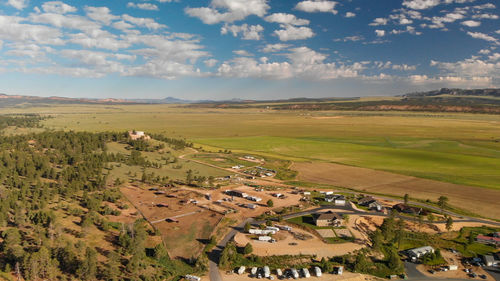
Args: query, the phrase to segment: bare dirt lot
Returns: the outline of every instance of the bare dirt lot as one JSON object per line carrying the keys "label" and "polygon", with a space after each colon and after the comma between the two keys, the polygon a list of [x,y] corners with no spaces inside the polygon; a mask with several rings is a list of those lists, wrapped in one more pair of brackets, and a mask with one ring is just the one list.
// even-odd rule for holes
{"label": "bare dirt lot", "polygon": [[[190,258],[197,255],[204,246],[203,242],[207,240],[215,227],[222,217],[219,213],[204,209],[191,202],[187,203],[191,200],[202,200],[203,195],[190,190],[174,189],[168,191],[169,197],[164,194],[156,194],[152,191],[135,187],[122,187],[122,192],[146,218],[149,222],[154,224],[155,228],[159,229],[166,244],[171,257],[175,257]],[[164,220],[168,217],[178,222],[169,222]]]}
{"label": "bare dirt lot", "polygon": [[500,208],[498,208],[498,202],[500,202],[500,190],[488,189],[448,183],[402,175],[376,170],[329,163],[294,163],[291,168],[299,172],[299,179],[311,182],[322,183],[364,191],[402,196],[407,193],[412,197],[423,199],[430,199],[435,201],[441,195],[447,196],[450,200],[450,204],[481,215],[492,218],[500,219]]}
{"label": "bare dirt lot", "polygon": [[249,236],[243,233],[239,233],[235,236],[235,240],[238,245],[244,246],[248,243],[251,243],[253,247],[253,253],[260,256],[279,255],[286,255],[284,254],[295,255],[302,254],[315,255],[319,258],[343,255],[363,247],[364,245],[353,243],[331,244],[327,244],[323,242],[318,238],[305,231],[294,228],[292,231],[308,235],[312,238],[305,240],[296,239],[291,233],[285,231],[281,231],[276,234],[278,242],[274,243],[264,242],[251,239]]}

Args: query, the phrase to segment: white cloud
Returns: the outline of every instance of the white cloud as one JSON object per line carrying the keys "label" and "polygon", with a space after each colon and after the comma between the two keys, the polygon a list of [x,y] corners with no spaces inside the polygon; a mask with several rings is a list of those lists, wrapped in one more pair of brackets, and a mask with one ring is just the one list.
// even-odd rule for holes
{"label": "white cloud", "polygon": [[19,10],[20,10],[24,9],[27,5],[28,0],[8,0],[7,3],[9,5]]}
{"label": "white cloud", "polygon": [[46,2],[42,5],[42,9],[47,13],[54,13],[59,14],[72,13],[77,11],[76,7],[71,6],[60,1],[48,1],[50,2]]}
{"label": "white cloud", "polygon": [[23,19],[19,17],[9,16],[4,16],[0,15],[0,38],[3,40],[8,40],[14,42],[19,42],[39,44],[61,45],[65,43],[63,42],[61,30],[43,25],[26,24],[22,23]]}
{"label": "white cloud", "polygon": [[353,36],[349,36],[342,38],[334,39],[334,41],[339,42],[350,42],[348,41],[354,42],[364,40],[364,37],[362,36],[355,35]]}
{"label": "white cloud", "polygon": [[139,18],[131,16],[127,14],[123,14],[125,15],[122,15],[122,19],[125,21],[140,27],[145,27],[151,30],[155,30],[166,27],[165,25],[157,23],[157,22],[150,18]]}
{"label": "white cloud", "polygon": [[374,26],[387,25],[388,21],[388,19],[386,18],[375,18],[372,23],[368,24],[371,26]]}
{"label": "white cloud", "polygon": [[264,18],[267,22],[271,22],[285,24],[296,25],[298,26],[303,25],[307,25],[309,24],[309,20],[303,19],[298,19],[295,15],[291,14],[283,13],[274,13]]}
{"label": "white cloud", "polygon": [[251,15],[262,17],[266,14],[270,6],[267,4],[268,0],[212,0],[209,7],[191,8],[189,7],[185,9],[186,14],[192,17],[196,17],[203,21],[206,24],[213,24],[221,22],[232,22],[241,20]]}
{"label": "white cloud", "polygon": [[274,52],[278,52],[287,48],[291,46],[288,44],[283,44],[277,43],[279,44],[269,44],[265,46],[265,47],[261,49],[262,52],[269,53]]}
{"label": "white cloud", "polygon": [[499,42],[499,40],[489,35],[479,32],[467,32],[468,35],[474,38],[483,40],[496,43],[497,45]]}
{"label": "white cloud", "polygon": [[381,37],[385,36],[385,32],[386,34],[385,30],[375,30],[376,36]]}
{"label": "white cloud", "polygon": [[404,1],[403,2],[403,6],[404,6],[411,9],[417,10],[421,10],[431,8],[436,6],[440,4],[440,0],[406,0]]}
{"label": "white cloud", "polygon": [[363,70],[363,65],[360,63],[354,63],[350,65],[331,63],[325,63],[326,55],[317,52],[306,47],[292,48],[287,55],[288,61],[280,62],[269,62],[267,58],[262,58],[258,62],[255,58],[241,57],[222,63],[218,69],[218,75],[225,77],[253,78],[276,79],[300,78],[311,80],[327,80],[352,77],[358,77],[359,72]]}
{"label": "white cloud", "polygon": [[131,45],[130,43],[122,40],[118,40],[116,35],[110,33],[106,31],[100,30],[96,31],[91,34],[82,33],[72,34],[70,36],[69,42],[74,43],[80,45],[85,48],[95,48],[106,49],[116,51],[120,49],[127,48]]}
{"label": "white cloud", "polygon": [[279,26],[283,29],[273,31],[275,32],[273,33],[278,36],[281,41],[300,40],[307,39],[312,37],[316,35],[315,34],[312,30],[311,28],[302,26],[301,27],[297,27],[290,25],[281,25]]}
{"label": "white cloud", "polygon": [[137,4],[133,2],[128,2],[127,7],[130,8],[136,8],[144,10],[147,10],[158,11],[159,9],[157,5],[149,3],[139,3]]}
{"label": "white cloud", "polygon": [[468,21],[464,21],[460,24],[470,27],[477,27],[481,25],[481,22],[472,20],[466,20]]}
{"label": "white cloud", "polygon": [[114,20],[118,19],[120,17],[111,14],[109,8],[105,7],[90,7],[88,6],[84,8],[86,12],[88,17],[94,20],[102,23],[108,25]]}
{"label": "white cloud", "polygon": [[242,39],[247,40],[260,40],[262,35],[263,34],[261,34],[264,29],[261,25],[250,25],[244,24],[240,26],[236,25],[231,25],[225,24],[221,29],[221,34],[226,35],[224,34],[230,33],[229,32],[233,34],[234,37],[237,37],[239,33],[243,34]]}
{"label": "white cloud", "polygon": [[412,20],[405,18],[401,18],[399,24],[404,25],[412,24],[413,22]]}
{"label": "white cloud", "polygon": [[352,12],[347,12],[345,15],[346,18],[352,18],[356,16],[356,14]]}
{"label": "white cloud", "polygon": [[215,66],[218,62],[218,60],[214,59],[207,59],[209,60],[205,60],[204,63],[206,66],[210,68]]}
{"label": "white cloud", "polygon": [[330,12],[337,15],[337,11],[334,9],[337,3],[338,2],[323,0],[307,0],[299,2],[296,6],[295,9],[306,12]]}
{"label": "white cloud", "polygon": [[498,15],[485,13],[483,14],[477,14],[472,16],[472,18],[477,19],[490,19],[495,20],[500,18]]}
{"label": "white cloud", "polygon": [[76,30],[81,30],[88,33],[94,32],[100,30],[101,25],[85,17],[69,14],[71,15],[62,14],[46,13],[41,14],[30,14],[29,18],[32,22],[39,23],[48,24],[60,28],[64,28]]}
{"label": "white cloud", "polygon": [[232,52],[235,54],[241,56],[252,56],[254,55],[245,50],[236,50]]}

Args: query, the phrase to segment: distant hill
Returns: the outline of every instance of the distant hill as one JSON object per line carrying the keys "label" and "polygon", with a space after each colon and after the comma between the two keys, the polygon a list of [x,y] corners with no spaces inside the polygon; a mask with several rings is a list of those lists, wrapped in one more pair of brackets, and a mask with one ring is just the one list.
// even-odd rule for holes
{"label": "distant hill", "polygon": [[490,97],[500,97],[500,89],[455,89],[443,88],[438,90],[423,92],[411,93],[402,96],[405,97],[409,97],[413,98],[422,97],[433,97],[442,95],[459,96],[467,96]]}
{"label": "distant hill", "polygon": [[263,108],[275,110],[348,110],[371,111],[425,111],[448,112],[471,112],[500,114],[500,89],[453,89],[443,88],[438,90],[403,94],[398,96],[377,97],[329,98],[300,98],[269,100],[256,100],[234,99],[222,101],[204,100],[188,100],[169,97],[158,99],[95,99],[56,97],[41,97],[0,94],[0,107],[15,107],[48,106],[55,104],[175,104],[192,107],[225,108]]}

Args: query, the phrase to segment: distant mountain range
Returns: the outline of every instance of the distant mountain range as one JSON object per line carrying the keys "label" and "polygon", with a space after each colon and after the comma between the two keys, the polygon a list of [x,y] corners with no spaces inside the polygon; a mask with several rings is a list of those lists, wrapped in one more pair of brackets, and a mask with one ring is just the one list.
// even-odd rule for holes
{"label": "distant mountain range", "polygon": [[[0,107],[12,107],[45,106],[53,104],[179,104],[195,106],[224,107],[242,107],[249,106],[258,107],[273,103],[278,104],[270,107],[274,109],[301,109],[306,110],[353,109],[368,110],[368,108],[380,108],[383,110],[384,106],[422,106],[426,105],[484,107],[500,107],[500,89],[454,89],[442,88],[442,89],[424,92],[419,92],[404,94],[397,96],[398,100],[390,99],[382,99],[375,101],[366,101],[359,97],[351,98],[300,98],[269,100],[248,100],[236,99],[220,101],[208,100],[188,100],[171,97],[159,99],[115,99],[111,98],[101,99],[75,98],[59,97],[43,97],[0,94]],[[342,106],[350,104],[347,108]]]}

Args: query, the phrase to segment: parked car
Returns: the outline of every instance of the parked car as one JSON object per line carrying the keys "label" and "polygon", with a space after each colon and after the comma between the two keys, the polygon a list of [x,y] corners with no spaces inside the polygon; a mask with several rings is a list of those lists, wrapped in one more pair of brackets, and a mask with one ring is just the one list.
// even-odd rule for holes
{"label": "parked car", "polygon": [[434,274],[435,274],[435,270],[431,270],[433,269],[429,270],[429,273]]}
{"label": "parked car", "polygon": [[479,276],[479,277],[483,279],[487,279],[487,276],[483,274]]}

